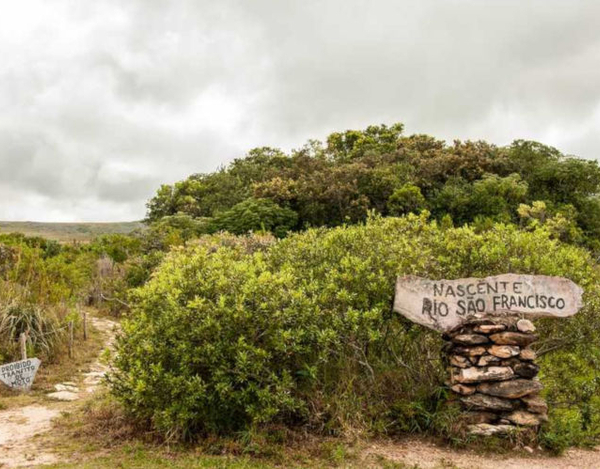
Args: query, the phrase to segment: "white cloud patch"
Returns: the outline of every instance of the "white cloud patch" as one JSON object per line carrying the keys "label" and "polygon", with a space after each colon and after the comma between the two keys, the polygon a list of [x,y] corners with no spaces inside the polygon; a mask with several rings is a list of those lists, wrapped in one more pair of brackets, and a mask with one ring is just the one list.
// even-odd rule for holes
{"label": "white cloud patch", "polygon": [[26,0],[4,4],[0,27],[0,219],[73,221],[78,220],[123,220],[143,218],[146,201],[162,182],[172,182],[193,173],[210,171],[255,146],[299,147],[309,138],[326,136],[328,132],[378,123],[405,122],[408,132],[424,132],[443,138],[485,139],[504,145],[516,138],[536,139],[582,157],[597,158],[600,154],[600,66],[600,5],[597,1],[515,0],[386,1],[338,0],[292,2],[273,0],[234,1],[158,0],[76,2],[71,0]]}

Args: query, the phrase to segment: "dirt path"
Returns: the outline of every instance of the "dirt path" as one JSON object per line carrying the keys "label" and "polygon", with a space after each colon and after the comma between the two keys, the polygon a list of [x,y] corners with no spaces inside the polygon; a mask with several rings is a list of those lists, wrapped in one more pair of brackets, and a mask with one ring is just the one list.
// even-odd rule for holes
{"label": "dirt path", "polygon": [[440,469],[444,468],[453,469],[600,469],[600,448],[593,450],[572,449],[559,457],[551,457],[538,454],[524,455],[523,453],[513,456],[496,455],[492,456],[479,454],[473,451],[461,450],[455,450],[426,441],[417,439],[413,439],[395,443],[379,443],[371,445],[365,452],[367,459],[371,461],[377,466],[384,461],[404,464],[408,467],[417,467],[421,469]]}
{"label": "dirt path", "polygon": [[[57,459],[52,450],[41,445],[39,435],[49,431],[52,427],[52,420],[58,416],[64,411],[68,411],[75,406],[75,402],[84,399],[96,390],[108,368],[98,360],[91,365],[89,372],[73,379],[81,381],[81,385],[75,382],[69,382],[61,383],[55,386],[56,392],[47,394],[44,402],[16,409],[0,410],[0,469],[54,463]],[[105,347],[112,347],[118,325],[109,319],[90,317],[92,325],[104,335]]]}

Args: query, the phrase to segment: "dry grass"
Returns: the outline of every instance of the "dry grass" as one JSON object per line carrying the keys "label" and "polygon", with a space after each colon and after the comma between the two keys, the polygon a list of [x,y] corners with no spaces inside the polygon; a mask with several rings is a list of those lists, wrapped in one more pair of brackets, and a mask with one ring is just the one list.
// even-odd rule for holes
{"label": "dry grass", "polygon": [[67,381],[78,380],[77,376],[88,369],[91,363],[95,361],[103,346],[103,336],[91,326],[88,332],[88,340],[84,341],[81,335],[75,336],[73,358],[69,358],[67,348],[63,347],[60,352],[60,359],[54,363],[42,363],[37,374],[31,391],[27,393],[17,393],[3,386],[0,386],[0,409],[19,407],[44,401],[46,393],[52,391],[55,384]]}
{"label": "dry grass", "polygon": [[125,414],[121,406],[105,391],[95,396],[55,422],[55,427],[48,437],[52,440],[49,444],[66,460],[70,461],[71,465],[62,464],[54,467],[81,467],[85,468],[132,467],[156,468],[161,467],[186,468],[221,467],[225,468],[318,467],[383,467],[381,457],[374,466],[371,461],[367,464],[359,457],[363,444],[360,440],[352,441],[335,438],[325,438],[290,430],[284,427],[272,427],[256,433],[239,434],[234,438],[209,437],[188,445],[168,445],[142,423],[135,422]]}

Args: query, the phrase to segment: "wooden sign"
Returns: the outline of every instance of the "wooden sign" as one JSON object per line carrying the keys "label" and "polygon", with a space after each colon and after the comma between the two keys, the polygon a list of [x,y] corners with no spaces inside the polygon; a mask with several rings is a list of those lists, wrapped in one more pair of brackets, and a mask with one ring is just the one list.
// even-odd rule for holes
{"label": "wooden sign", "polygon": [[394,305],[394,310],[412,321],[438,331],[448,331],[469,319],[497,314],[520,314],[536,316],[567,317],[575,314],[582,306],[582,289],[570,280],[558,277],[508,274],[479,279],[471,278],[452,280],[430,280],[412,276],[397,278]]}
{"label": "wooden sign", "polygon": [[33,383],[36,374],[41,362],[38,358],[32,358],[11,363],[0,365],[0,381],[12,389],[19,390],[29,390]]}

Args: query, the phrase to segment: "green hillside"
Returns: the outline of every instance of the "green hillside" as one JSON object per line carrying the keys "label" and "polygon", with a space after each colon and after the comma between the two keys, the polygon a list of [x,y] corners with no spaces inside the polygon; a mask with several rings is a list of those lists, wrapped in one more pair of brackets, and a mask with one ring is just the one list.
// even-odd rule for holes
{"label": "green hillside", "polygon": [[0,221],[0,233],[22,233],[29,236],[39,236],[63,242],[74,241],[80,241],[87,242],[97,236],[105,234],[127,234],[137,229],[143,228],[144,224],[138,221],[126,222],[77,223],[57,223]]}

